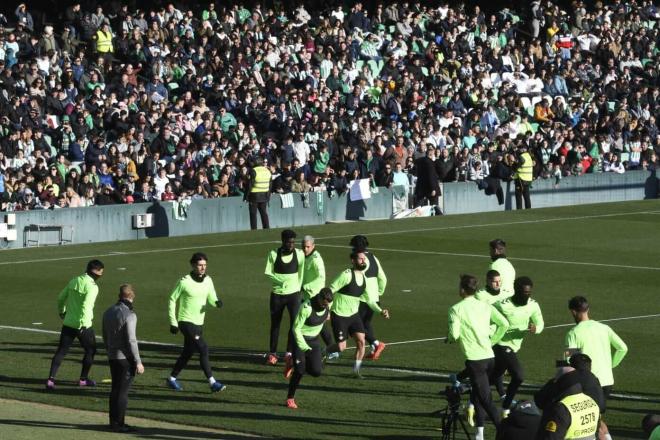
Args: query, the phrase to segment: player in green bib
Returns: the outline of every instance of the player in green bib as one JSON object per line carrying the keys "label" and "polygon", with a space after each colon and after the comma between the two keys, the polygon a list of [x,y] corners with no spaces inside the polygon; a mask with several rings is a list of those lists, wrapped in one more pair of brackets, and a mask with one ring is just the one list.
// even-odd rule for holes
{"label": "player in green bib", "polygon": [[489,244],[491,260],[492,260],[489,269],[497,271],[500,275],[501,281],[501,291],[500,295],[502,300],[514,294],[513,284],[515,279],[515,270],[513,266],[506,257],[506,244],[504,240],[500,239],[494,239]]}
{"label": "player in green bib", "polygon": [[85,273],[72,279],[59,294],[57,300],[58,312],[63,321],[58,347],[56,352],[51,362],[49,376],[46,382],[46,389],[51,390],[55,389],[55,378],[62,361],[76,338],[78,339],[85,352],[82,363],[79,386],[95,386],[96,382],[88,378],[96,352],[96,340],[95,333],[92,327],[94,307],[98,292],[96,281],[104,274],[104,264],[98,260],[90,260],[87,265]]}
{"label": "player in green bib", "polygon": [[[532,298],[533,282],[529,277],[518,277],[514,282],[514,295],[506,300],[495,303],[494,307],[509,321],[509,328],[500,341],[493,346],[495,357],[495,366],[492,377],[495,378],[497,390],[502,398],[503,417],[508,416],[515,395],[524,379],[523,369],[518,358],[517,353],[521,347],[523,339],[527,334],[540,334],[544,327],[544,320],[538,303]],[[505,395],[502,378],[507,370],[511,377]]]}
{"label": "player in green bib", "polygon": [[295,399],[295,393],[305,372],[314,377],[320,377],[322,370],[322,352],[319,337],[325,322],[330,318],[330,306],[333,300],[333,294],[330,289],[324,287],[310,299],[303,302],[294,322],[293,329],[295,344],[293,355],[293,362],[285,367],[284,377],[290,378],[286,403],[287,408],[298,409]]}
{"label": "player in green bib", "polygon": [[[508,328],[508,323],[505,317],[493,307],[475,298],[478,285],[478,279],[471,275],[461,275],[459,289],[462,300],[454,305],[449,310],[448,322],[449,330],[447,339],[449,343],[458,342],[466,359],[465,363],[472,387],[471,399],[474,404],[477,430],[476,439],[483,440],[485,417],[486,413],[497,427],[500,422],[500,416],[492,401],[489,380],[494,368],[494,353],[491,345],[498,343]],[[491,334],[491,324],[495,326],[495,331]]]}
{"label": "player in green bib", "polygon": [[217,296],[212,279],[207,274],[207,267],[208,257],[203,253],[199,252],[192,255],[190,262],[192,270],[189,274],[181,278],[170,295],[168,308],[171,334],[176,334],[180,330],[184,337],[184,344],[183,349],[172,370],[170,376],[166,381],[168,387],[181,392],[182,388],[177,378],[195,352],[199,354],[201,367],[208,381],[212,392],[218,392],[224,390],[226,386],[214,378],[209,360],[209,351],[208,346],[203,337],[203,326],[207,307],[222,307],[223,303]]}
{"label": "player in green bib", "polygon": [[351,253],[352,267],[341,272],[329,286],[335,295],[332,307],[331,320],[338,351],[345,350],[348,336],[353,337],[356,344],[355,362],[353,370],[355,376],[360,377],[360,370],[365,351],[365,329],[359,314],[361,298],[365,300],[375,313],[379,313],[389,320],[389,311],[381,308],[376,302],[371,302],[368,297],[362,298],[365,294],[366,282],[364,272],[367,267],[367,257],[365,253],[360,251]]}
{"label": "player in green bib", "polygon": [[[592,373],[599,379],[606,400],[610,395],[614,381],[612,369],[619,365],[627,353],[628,349],[626,343],[608,326],[589,318],[589,304],[586,298],[581,296],[575,296],[569,302],[569,309],[577,325],[571,329],[566,336],[565,345],[569,352],[576,350],[589,356],[592,361]],[[607,426],[601,417],[601,431],[605,440],[611,440]],[[605,414],[605,408],[601,413]]]}
{"label": "player in green bib", "polygon": [[[326,275],[324,261],[321,255],[316,248],[314,237],[307,235],[303,238],[302,247],[305,257],[305,261],[302,285],[302,289],[303,301],[308,300],[317,295],[322,288],[325,287]],[[327,347],[333,345],[332,332],[325,324],[322,328],[320,335]],[[333,359],[339,356],[337,351],[333,353],[328,353],[328,359]]]}
{"label": "player in green bib", "polygon": [[269,350],[266,363],[270,365],[276,365],[278,361],[277,350],[280,328],[284,310],[288,310],[290,321],[285,360],[290,363],[293,349],[293,323],[300,307],[302,296],[301,291],[305,268],[305,256],[303,251],[295,248],[296,233],[288,229],[282,231],[281,236],[282,246],[269,252],[264,273],[270,280],[272,284],[270,299],[270,316],[271,320]]}

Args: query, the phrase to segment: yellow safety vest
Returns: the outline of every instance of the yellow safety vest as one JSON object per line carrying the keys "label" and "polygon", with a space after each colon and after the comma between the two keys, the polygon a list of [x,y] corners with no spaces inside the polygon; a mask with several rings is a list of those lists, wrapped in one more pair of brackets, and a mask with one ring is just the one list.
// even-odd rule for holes
{"label": "yellow safety vest", "polygon": [[266,167],[262,166],[258,166],[254,168],[255,174],[255,178],[251,189],[251,193],[268,192],[270,188],[271,173]]}
{"label": "yellow safety vest", "polygon": [[98,30],[96,34],[97,38],[96,48],[98,53],[111,53],[115,50],[113,48],[112,37],[112,33],[105,34],[102,30]]}
{"label": "yellow safety vest", "polygon": [[559,402],[564,405],[571,415],[571,424],[564,438],[568,440],[595,440],[598,427],[600,412],[598,404],[590,397],[583,393],[567,396]]}
{"label": "yellow safety vest", "polygon": [[522,163],[518,169],[515,174],[515,178],[525,181],[530,182],[533,180],[533,160],[528,152],[525,152],[520,155]]}

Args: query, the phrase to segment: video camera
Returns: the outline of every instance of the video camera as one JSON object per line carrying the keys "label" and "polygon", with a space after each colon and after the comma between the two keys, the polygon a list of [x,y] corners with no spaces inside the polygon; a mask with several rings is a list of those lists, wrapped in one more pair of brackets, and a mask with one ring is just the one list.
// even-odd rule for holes
{"label": "video camera", "polygon": [[447,401],[450,408],[457,410],[460,405],[461,395],[471,392],[471,388],[468,384],[459,383],[456,385],[450,385],[446,386],[444,393]]}

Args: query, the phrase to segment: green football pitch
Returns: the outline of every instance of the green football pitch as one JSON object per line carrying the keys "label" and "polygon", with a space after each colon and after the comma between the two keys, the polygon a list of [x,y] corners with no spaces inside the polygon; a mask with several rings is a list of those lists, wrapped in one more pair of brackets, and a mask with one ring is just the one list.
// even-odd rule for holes
{"label": "green football pitch", "polygon": [[[433,413],[446,405],[443,395],[447,374],[461,369],[463,361],[458,346],[445,344],[448,308],[459,299],[457,289],[459,273],[471,273],[483,280],[489,264],[488,240],[502,238],[508,242],[508,254],[519,275],[527,275],[535,281],[534,298],[540,303],[547,327],[541,335],[527,337],[519,354],[526,371],[526,384],[520,397],[524,398],[554,374],[555,360],[561,356],[564,337],[572,322],[566,304],[571,295],[584,294],[591,303],[592,319],[606,321],[629,345],[629,354],[615,371],[615,397],[609,402],[607,419],[615,438],[641,438],[640,421],[647,412],[660,412],[659,336],[660,332],[660,201],[651,201],[390,221],[365,222],[294,228],[300,238],[307,233],[317,237],[317,247],[324,258],[329,280],[349,265],[348,239],[356,233],[368,235],[372,250],[378,256],[389,279],[383,302],[391,311],[392,319],[374,318],[378,338],[390,344],[379,361],[365,361],[362,380],[351,378],[352,352],[347,350],[338,362],[327,365],[321,378],[304,377],[297,395],[298,411],[284,408],[287,384],[280,369],[263,365],[268,341],[269,315],[268,309],[269,283],[263,274],[266,253],[280,243],[278,230],[17,250],[0,252],[0,398],[36,402],[89,411],[105,411],[107,404],[109,370],[103,349],[99,351],[91,376],[101,384],[95,389],[78,389],[74,382],[79,372],[80,348],[72,349],[58,374],[58,390],[47,394],[43,388],[61,324],[56,309],[56,295],[71,277],[83,272],[87,259],[100,258],[106,265],[95,310],[97,335],[103,310],[115,302],[119,284],[130,281],[137,291],[138,331],[146,372],[135,381],[128,409],[132,416],[181,424],[284,438],[370,438],[389,439],[440,438],[440,419]],[[211,310],[206,314],[205,336],[211,348],[215,376],[228,386],[224,393],[211,394],[195,357],[181,376],[185,391],[175,394],[164,385],[183,338],[169,334],[167,298],[178,278],[188,272],[190,254],[198,250],[208,253],[209,270],[225,308]],[[9,424],[0,410],[0,438],[12,438],[19,421]],[[284,328],[279,341],[282,350],[286,332]],[[41,410],[34,408],[34,419],[39,419]],[[59,438],[56,426],[52,438]]]}

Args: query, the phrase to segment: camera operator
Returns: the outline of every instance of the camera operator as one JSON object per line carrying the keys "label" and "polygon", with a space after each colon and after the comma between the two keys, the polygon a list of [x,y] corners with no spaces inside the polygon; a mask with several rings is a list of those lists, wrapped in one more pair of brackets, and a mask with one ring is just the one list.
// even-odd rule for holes
{"label": "camera operator", "polygon": [[[491,345],[498,343],[508,328],[508,322],[501,313],[491,306],[476,299],[475,295],[478,285],[478,279],[471,275],[461,275],[460,280],[459,293],[462,300],[454,305],[449,310],[449,329],[447,342],[459,342],[462,351],[466,359],[465,363],[472,387],[472,397],[475,408],[476,423],[477,429],[476,440],[483,440],[485,413],[489,416],[497,428],[500,423],[500,416],[492,400],[490,388],[489,378],[494,368],[494,353]],[[491,337],[490,327],[491,323],[495,325],[495,330]]]}
{"label": "camera operator", "polygon": [[548,382],[535,396],[535,401],[538,407],[543,409],[543,414],[536,440],[578,439],[589,440],[597,438],[600,415],[600,409],[604,403],[598,380],[589,370],[591,366],[591,359],[583,354],[574,354],[570,359],[570,367],[560,367],[556,377]]}

